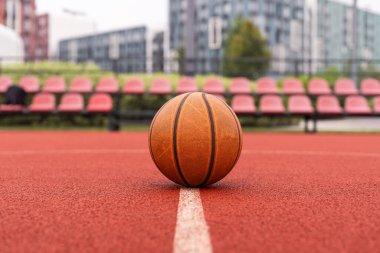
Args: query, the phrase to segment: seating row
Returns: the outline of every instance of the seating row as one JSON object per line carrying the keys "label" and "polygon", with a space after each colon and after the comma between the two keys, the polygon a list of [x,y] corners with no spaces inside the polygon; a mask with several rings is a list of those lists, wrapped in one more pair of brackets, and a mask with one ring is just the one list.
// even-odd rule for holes
{"label": "seating row", "polygon": [[95,94],[90,97],[88,105],[86,107],[85,105],[83,96],[79,94],[65,94],[62,98],[60,104],[56,108],[56,97],[52,94],[46,93],[42,93],[34,96],[31,104],[27,107],[20,106],[16,105],[0,105],[0,112],[5,113],[14,113],[23,112],[26,110],[33,113],[50,113],[56,111],[64,113],[81,113],[85,111],[89,113],[96,113],[103,114],[110,113],[113,108],[113,102],[112,97],[108,94],[103,94],[99,93]]}
{"label": "seating row", "polygon": [[308,96],[302,95],[296,95],[289,97],[287,111],[285,107],[282,98],[276,95],[267,95],[262,97],[259,104],[260,111],[257,109],[254,98],[249,95],[238,95],[232,98],[231,108],[239,115],[247,115],[259,113],[270,115],[282,115],[288,113],[292,115],[309,116],[317,114],[323,116],[337,116],[345,114],[350,115],[365,115],[380,114],[380,97],[374,98],[373,110],[369,105],[368,101],[365,97],[356,95],[348,96],[345,100],[344,108],[341,107],[338,99],[336,96],[328,95],[319,96],[317,100],[316,108],[313,107],[311,100]]}
{"label": "seating row", "polygon": [[[361,83],[360,92],[356,87],[354,82],[349,79],[339,79],[335,84],[333,92],[325,79],[316,78],[309,81],[307,91],[306,91],[301,81],[297,79],[287,79],[282,82],[282,92],[280,92],[276,81],[270,78],[262,78],[256,81],[256,89],[255,93],[259,95],[277,95],[281,93],[285,95],[302,95],[306,94],[316,96],[335,94],[339,96],[348,96],[361,94],[367,96],[375,96],[380,95],[380,82],[375,79],[366,79]],[[21,79],[19,85],[28,93],[37,93],[41,91],[48,93],[60,94],[68,91],[71,93],[79,93],[83,94],[93,92],[93,85],[90,79],[83,77],[78,77],[73,80],[68,90],[66,88],[66,81],[61,77],[51,77],[45,82],[44,86],[40,90],[39,81],[36,77],[28,76]],[[119,82],[114,78],[110,77],[106,77],[99,80],[94,92],[114,94],[119,92]],[[253,94],[249,80],[244,78],[235,78],[231,82],[229,93],[233,95],[244,94]],[[173,93],[172,87],[169,81],[165,79],[157,79],[152,82],[149,93],[153,95],[168,95]],[[212,94],[224,95],[228,93],[222,81],[216,78],[211,78],[206,80],[203,88],[204,92]],[[139,79],[130,79],[125,82],[122,92],[128,94],[140,95],[146,92],[145,83]],[[197,91],[198,89],[196,82],[193,78],[184,77],[179,82],[175,92],[178,94]],[[12,83],[11,79],[4,76],[0,78],[0,93],[4,93]]]}

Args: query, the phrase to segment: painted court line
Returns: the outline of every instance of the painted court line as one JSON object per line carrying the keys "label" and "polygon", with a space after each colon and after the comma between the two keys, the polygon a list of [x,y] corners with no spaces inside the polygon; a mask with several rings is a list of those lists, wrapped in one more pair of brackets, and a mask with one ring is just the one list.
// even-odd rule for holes
{"label": "painted court line", "polygon": [[[20,150],[4,151],[0,151],[0,156],[17,155],[52,155],[57,154],[61,155],[82,154],[131,154],[142,155],[149,154],[149,149],[71,149],[69,150]],[[316,156],[342,156],[361,157],[376,158],[380,158],[380,153],[340,152],[307,151],[286,150],[243,150],[242,153],[244,155],[293,155]]]}
{"label": "painted court line", "polygon": [[181,188],[178,207],[176,228],[174,242],[174,253],[212,253],[212,246],[208,226],[205,219],[203,209],[202,202],[199,189],[191,189]]}

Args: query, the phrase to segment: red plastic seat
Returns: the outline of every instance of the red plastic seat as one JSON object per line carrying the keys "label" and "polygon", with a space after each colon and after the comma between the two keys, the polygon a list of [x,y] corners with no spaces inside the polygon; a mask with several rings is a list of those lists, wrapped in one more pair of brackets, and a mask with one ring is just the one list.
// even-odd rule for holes
{"label": "red plastic seat", "polygon": [[283,89],[283,94],[288,95],[301,95],[305,94],[305,90],[301,81],[297,79],[287,79],[282,82]]}
{"label": "red plastic seat", "polygon": [[231,83],[230,92],[232,95],[236,95],[251,94],[251,91],[250,82],[248,79],[244,78],[234,78]]}
{"label": "red plastic seat", "polygon": [[351,115],[368,115],[372,114],[372,112],[369,106],[367,101],[364,97],[360,96],[350,96],[346,98],[345,105],[345,112]]}
{"label": "red plastic seat", "polygon": [[55,96],[51,94],[36,94],[38,95],[34,96],[32,103],[29,107],[29,111],[34,112],[52,112],[55,110],[56,102]]}
{"label": "red plastic seat", "polygon": [[256,108],[253,97],[249,95],[237,95],[233,97],[231,106],[233,110],[236,114],[252,114],[256,113]]}
{"label": "red plastic seat", "polygon": [[378,80],[374,79],[366,79],[362,81],[361,86],[361,93],[364,95],[371,96],[375,96],[380,95],[380,83]]}
{"label": "red plastic seat", "polygon": [[260,111],[264,114],[284,114],[285,112],[285,110],[281,97],[274,95],[265,95],[267,96],[263,96],[260,102]]}
{"label": "red plastic seat", "polygon": [[69,88],[69,92],[74,93],[82,93],[80,94],[91,93],[92,91],[92,86],[93,86],[92,82],[89,78],[83,77],[76,77],[76,78],[72,80],[70,90]]}
{"label": "red plastic seat", "polygon": [[143,81],[139,79],[130,79],[125,82],[125,83],[123,91],[125,95],[126,94],[141,95],[145,93],[145,86]]}
{"label": "red plastic seat", "polygon": [[82,95],[78,94],[67,94],[63,96],[60,104],[58,108],[58,111],[61,112],[82,112],[84,108],[84,101]]}
{"label": "red plastic seat", "polygon": [[377,96],[374,100],[374,111],[376,114],[380,114],[380,95],[378,98]]}
{"label": "red plastic seat", "polygon": [[358,94],[358,90],[356,89],[355,84],[352,80],[348,79],[340,79],[336,81],[335,86],[335,94],[338,95],[344,96],[351,95],[356,95]]}
{"label": "red plastic seat", "polygon": [[0,76],[0,93],[5,93],[12,84],[12,79],[8,77],[4,76]]}
{"label": "red plastic seat", "polygon": [[20,81],[20,84],[19,84],[21,88],[23,88],[26,93],[38,93],[40,89],[39,85],[39,81],[37,77],[33,76],[25,76],[27,77],[23,77]]}
{"label": "red plastic seat", "polygon": [[89,102],[87,106],[87,112],[92,113],[108,113],[112,111],[113,106],[113,102],[111,96],[108,94],[95,94],[91,96]]}
{"label": "red plastic seat", "polygon": [[10,113],[21,112],[24,110],[24,106],[18,105],[0,105],[0,112]]}
{"label": "red plastic seat", "polygon": [[221,95],[225,94],[225,88],[222,81],[220,79],[214,78],[209,78],[211,79],[207,79],[204,84],[203,90],[205,93],[217,95]]}
{"label": "red plastic seat", "polygon": [[65,92],[66,90],[66,84],[65,80],[61,77],[50,77],[45,83],[44,87],[43,88],[43,92],[47,93],[60,94]]}
{"label": "red plastic seat", "polygon": [[150,94],[155,95],[168,95],[172,93],[172,89],[171,85],[169,81],[165,79],[157,79],[152,82],[150,89]]}
{"label": "red plastic seat", "polygon": [[260,78],[262,79],[258,79],[256,83],[256,93],[260,95],[279,94],[278,89],[276,81],[270,78]]}
{"label": "red plastic seat", "polygon": [[115,78],[111,77],[104,77],[99,81],[97,86],[96,88],[96,92],[101,93],[105,93],[114,94],[118,92],[119,90],[119,84],[117,80]]}
{"label": "red plastic seat", "polygon": [[326,95],[318,97],[317,104],[317,110],[319,114],[326,115],[339,115],[343,113],[343,111],[340,105],[337,97],[330,95]]}
{"label": "red plastic seat", "polygon": [[182,77],[178,84],[178,86],[176,92],[178,94],[182,94],[191,92],[195,92],[198,90],[196,82],[193,78],[188,77],[184,77],[183,79]]}
{"label": "red plastic seat", "polygon": [[314,111],[310,98],[306,96],[302,95],[294,95],[296,96],[291,96],[289,99],[288,106],[288,110],[291,114],[298,115],[310,115],[314,113]]}
{"label": "red plastic seat", "polygon": [[328,83],[325,79],[317,78],[310,80],[308,86],[308,93],[311,95],[317,96],[324,95],[329,95],[331,94],[331,90]]}

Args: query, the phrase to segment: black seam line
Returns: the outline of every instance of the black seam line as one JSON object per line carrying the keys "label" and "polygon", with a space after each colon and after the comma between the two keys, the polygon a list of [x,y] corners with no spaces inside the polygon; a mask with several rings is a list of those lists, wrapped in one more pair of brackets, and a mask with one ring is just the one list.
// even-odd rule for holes
{"label": "black seam line", "polygon": [[165,103],[159,110],[156,114],[153,120],[152,119],[151,127],[149,135],[149,149],[152,159],[155,164],[158,169],[159,167],[155,159],[154,154],[152,148],[151,142],[152,134],[157,117],[158,119],[159,114],[164,108],[168,103]]}
{"label": "black seam line", "polygon": [[174,156],[177,169],[180,176],[183,181],[187,187],[190,187],[190,185],[185,178],[181,169],[179,162],[177,146],[177,134],[179,119],[181,112],[183,106],[185,102],[192,93],[189,93],[183,98],[178,109],[176,113],[174,125],[173,138],[173,144]]}
{"label": "black seam line", "polygon": [[206,185],[209,180],[211,176],[214,165],[215,157],[215,151],[216,147],[215,138],[215,129],[214,118],[213,116],[211,107],[206,97],[206,93],[202,93],[202,97],[206,105],[210,122],[211,134],[211,141],[212,145],[210,162],[207,175],[205,179],[199,186],[203,186]]}
{"label": "black seam line", "polygon": [[241,143],[241,134],[240,130],[241,128],[237,118],[235,115],[235,114],[231,108],[227,105],[227,107],[231,113],[237,126],[238,136],[239,136],[238,141],[238,149],[239,149],[238,151],[234,162],[232,168],[235,166],[240,156],[242,148]]}

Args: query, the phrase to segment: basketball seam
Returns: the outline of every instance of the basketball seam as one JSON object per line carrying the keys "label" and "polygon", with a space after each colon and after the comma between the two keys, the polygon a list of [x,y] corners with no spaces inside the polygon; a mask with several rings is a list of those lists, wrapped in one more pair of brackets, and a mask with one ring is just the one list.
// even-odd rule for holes
{"label": "basketball seam", "polygon": [[242,148],[241,141],[241,132],[240,130],[241,128],[237,118],[231,108],[227,105],[228,110],[230,111],[232,115],[237,126],[238,134],[239,138],[238,139],[238,149],[239,149],[238,151],[234,162],[232,168],[235,166],[240,156]]}
{"label": "basketball seam", "polygon": [[177,146],[177,131],[178,127],[179,119],[183,106],[188,98],[192,93],[189,93],[183,98],[176,113],[174,124],[173,138],[173,142],[174,158],[177,168],[177,170],[180,176],[184,183],[187,187],[190,187],[190,184],[189,184],[184,176],[179,163],[178,153]]}
{"label": "basketball seam", "polygon": [[206,185],[210,178],[213,170],[215,159],[216,144],[215,131],[215,127],[214,118],[212,112],[211,106],[209,102],[206,97],[206,93],[202,93],[202,97],[204,101],[207,108],[209,120],[210,120],[211,136],[211,140],[212,146],[211,153],[210,162],[206,178],[205,179],[199,186],[203,186]]}

